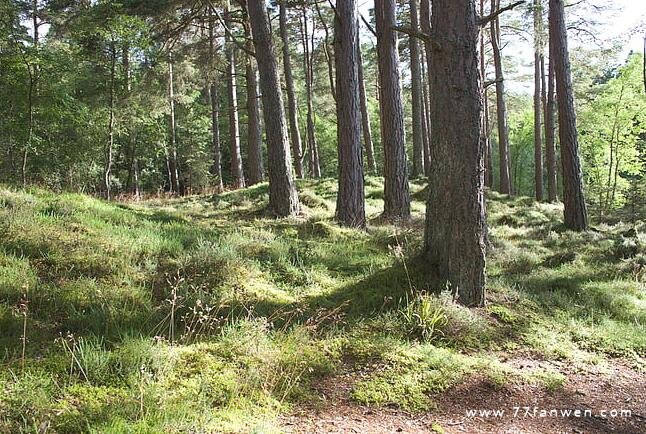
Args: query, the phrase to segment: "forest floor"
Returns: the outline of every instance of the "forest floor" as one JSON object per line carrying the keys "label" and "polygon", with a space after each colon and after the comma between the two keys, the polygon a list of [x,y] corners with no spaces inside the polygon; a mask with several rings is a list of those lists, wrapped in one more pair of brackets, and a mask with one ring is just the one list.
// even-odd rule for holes
{"label": "forest floor", "polygon": [[[303,216],[276,220],[266,216],[267,184],[218,195],[109,203],[79,194],[57,194],[40,189],[18,190],[0,186],[0,432],[76,433],[81,432],[133,433],[420,432],[604,432],[635,433],[644,431],[646,376],[646,222],[597,221],[587,233],[573,233],[562,228],[562,207],[488,193],[489,234],[487,307],[469,310],[453,304],[447,291],[430,283],[426,266],[418,257],[423,235],[424,185],[413,182],[413,219],[403,228],[384,223],[378,217],[383,204],[381,180],[368,178],[367,191],[368,231],[341,229],[333,221],[336,181],[330,180],[298,182]],[[560,411],[578,410],[592,415],[562,417]],[[503,409],[505,415],[478,413]]]}

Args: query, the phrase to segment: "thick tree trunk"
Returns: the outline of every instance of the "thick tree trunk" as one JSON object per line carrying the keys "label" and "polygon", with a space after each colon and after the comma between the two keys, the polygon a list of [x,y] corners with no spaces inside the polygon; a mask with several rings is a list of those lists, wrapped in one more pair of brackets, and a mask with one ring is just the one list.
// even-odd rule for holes
{"label": "thick tree trunk", "polygon": [[586,230],[588,225],[586,204],[584,196],[582,175],[579,157],[578,141],[576,119],[567,40],[567,32],[564,14],[564,0],[549,0],[550,42],[556,76],[556,88],[558,104],[559,122],[559,132],[563,178],[564,219],[566,227],[573,230],[581,231]]}
{"label": "thick tree trunk", "polygon": [[[226,31],[225,36],[227,63],[227,80],[228,100],[229,130],[229,142],[231,158],[231,174],[233,178],[233,189],[245,188],[245,181],[241,151],[239,125],[238,105],[237,98],[236,59],[235,43],[232,39],[230,33]],[[229,11],[227,11],[227,22],[229,29],[231,22],[229,18]]]}
{"label": "thick tree trunk", "polygon": [[305,7],[302,10],[302,41],[304,53],[304,61],[307,107],[307,139],[309,154],[310,173],[312,177],[317,179],[321,177],[321,167],[318,146],[315,135],[315,129],[313,103],[313,66],[309,42],[308,18]]}
{"label": "thick tree trunk", "polygon": [[280,33],[282,42],[283,64],[285,76],[288,105],[289,129],[295,168],[297,177],[301,179],[304,178],[303,163],[303,154],[302,150],[301,137],[298,120],[298,113],[291,62],[287,24],[287,8],[284,1],[281,1],[279,15]]}
{"label": "thick tree trunk", "polygon": [[391,220],[407,220],[410,216],[410,199],[406,158],[403,107],[400,84],[398,42],[397,35],[393,28],[396,24],[396,0],[384,0],[375,3],[375,8],[380,96],[381,130],[382,143],[384,150],[384,218]]}
{"label": "thick tree trunk", "polygon": [[[262,133],[259,102],[258,81],[255,60],[251,55],[247,54],[246,71],[247,101],[248,127],[247,127],[248,175],[248,185],[254,185],[263,181],[264,177],[264,170],[262,150]],[[253,47],[251,30],[248,24],[245,27],[247,42],[247,50],[252,51]],[[297,157],[295,161],[301,161]]]}
{"label": "thick tree trunk", "polygon": [[262,96],[268,153],[269,199],[269,210],[278,216],[291,216],[299,213],[299,201],[293,178],[292,163],[287,131],[287,125],[277,64],[269,27],[269,22],[264,0],[246,0],[253,33],[255,50],[260,76],[260,84]]}
{"label": "thick tree trunk", "polygon": [[548,69],[548,82],[547,87],[543,86],[544,89],[547,89],[545,98],[545,130],[546,152],[546,163],[548,186],[548,200],[553,203],[558,201],[558,174],[557,161],[556,142],[555,111],[556,105],[554,65],[553,58],[550,53],[550,59]]}
{"label": "thick tree trunk", "polygon": [[173,58],[172,54],[169,54],[168,73],[168,77],[170,117],[169,122],[170,131],[168,155],[168,164],[170,188],[170,192],[180,194],[177,158],[176,137],[176,125],[175,106],[174,83]]}
{"label": "thick tree trunk", "polygon": [[[510,164],[509,149],[508,124],[505,97],[505,87],[500,48],[500,42],[499,19],[496,18],[491,21],[490,30],[495,70],[496,88],[497,114],[499,154],[499,168],[500,180],[499,191],[504,194],[511,194]],[[500,0],[492,0],[492,11],[496,11],[500,5]]]}
{"label": "thick tree trunk", "polygon": [[358,61],[359,86],[360,98],[360,104],[362,119],[362,129],[365,153],[369,172],[373,175],[377,174],[376,161],[375,163],[374,148],[370,119],[367,102],[367,96],[365,86],[363,63],[361,52],[361,47],[359,42]]}
{"label": "thick tree trunk", "polygon": [[535,69],[534,110],[534,149],[535,183],[535,199],[539,202],[543,200],[543,160],[542,151],[543,145],[542,140],[541,109],[541,91],[542,79],[541,58],[543,49],[542,34],[542,4],[541,0],[534,0],[534,45],[535,51],[534,55]]}
{"label": "thick tree trunk", "polygon": [[[413,156],[412,177],[416,178],[424,175],[424,166],[423,119],[423,99],[421,68],[421,61],[419,49],[419,45],[417,37],[409,37],[411,69],[412,116],[413,150]],[[415,32],[419,31],[418,0],[410,0],[411,27]]]}
{"label": "thick tree trunk", "polygon": [[347,0],[337,3],[335,18],[335,47],[336,85],[337,93],[337,134],[339,171],[338,180],[338,191],[336,209],[336,217],[340,224],[351,227],[365,227],[366,222],[365,213],[364,180],[361,140],[361,99],[359,73],[360,56],[359,51],[358,13],[356,0]]}
{"label": "thick tree trunk", "polygon": [[449,283],[459,303],[468,306],[482,306],[485,301],[485,237],[486,231],[484,189],[484,151],[480,133],[482,108],[482,95],[479,80],[478,53],[478,36],[479,28],[475,0],[434,0],[432,14],[432,35],[437,44],[429,74],[431,79],[431,114],[433,134],[432,156],[433,162],[429,184],[425,238],[426,253],[431,264],[439,275],[440,281]]}

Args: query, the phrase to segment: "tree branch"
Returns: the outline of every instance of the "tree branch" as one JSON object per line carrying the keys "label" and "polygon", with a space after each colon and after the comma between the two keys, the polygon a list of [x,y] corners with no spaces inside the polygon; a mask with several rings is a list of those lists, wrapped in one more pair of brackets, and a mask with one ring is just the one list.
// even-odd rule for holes
{"label": "tree branch", "polygon": [[513,9],[520,5],[525,3],[525,0],[521,0],[501,8],[493,12],[488,15],[479,18],[478,23],[483,26],[489,23],[496,18],[501,14],[505,12]]}

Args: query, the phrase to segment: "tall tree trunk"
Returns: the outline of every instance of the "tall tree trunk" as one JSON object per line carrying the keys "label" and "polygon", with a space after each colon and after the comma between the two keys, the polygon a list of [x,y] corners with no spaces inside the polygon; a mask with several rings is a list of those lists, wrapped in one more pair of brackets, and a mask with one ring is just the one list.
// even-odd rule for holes
{"label": "tall tree trunk", "polygon": [[[241,152],[239,124],[237,94],[236,61],[235,43],[232,38],[228,30],[225,34],[225,38],[227,61],[227,81],[228,99],[229,129],[229,140],[231,159],[231,172],[233,179],[233,189],[245,188],[245,182]],[[227,27],[231,28],[230,12],[227,9],[226,14]]]}
{"label": "tall tree trunk", "polygon": [[287,131],[287,125],[276,59],[270,32],[269,23],[264,0],[247,0],[248,11],[254,37],[253,41],[260,75],[260,83],[267,140],[268,156],[269,192],[269,210],[278,216],[298,215],[300,206],[296,189],[294,184],[292,163]]}
{"label": "tall tree trunk", "polygon": [[[264,170],[262,150],[262,132],[260,114],[258,86],[257,71],[254,57],[247,53],[246,72],[247,100],[248,126],[247,130],[248,162],[249,173],[248,177],[249,185],[253,185],[262,182],[264,177]],[[245,28],[247,40],[246,46],[249,51],[253,51],[253,47],[251,29],[246,23]],[[294,161],[301,161],[298,157]]]}
{"label": "tall tree trunk", "polygon": [[479,28],[475,0],[433,0],[432,21],[433,36],[437,45],[431,65],[431,114],[433,134],[433,162],[429,184],[425,237],[426,254],[431,264],[439,275],[440,281],[448,282],[459,303],[468,306],[482,306],[485,301],[485,237],[486,231],[484,189],[484,151],[480,133],[482,108],[482,95],[479,80],[478,55],[478,36]]}
{"label": "tall tree trunk", "polygon": [[315,5],[317,13],[323,27],[325,36],[325,41],[323,45],[323,49],[327,64],[328,70],[328,75],[331,93],[336,102],[337,96],[335,86],[334,73],[332,56],[330,55],[329,48],[330,43],[329,40],[329,29],[321,10],[318,1],[314,3]]}
{"label": "tall tree trunk", "polygon": [[366,222],[365,213],[364,180],[361,140],[361,101],[359,71],[360,56],[359,51],[358,13],[356,0],[347,0],[337,3],[334,24],[335,22],[335,56],[337,100],[337,138],[339,171],[338,180],[338,191],[336,209],[336,218],[342,225],[352,227],[365,227]]}
{"label": "tall tree trunk", "polygon": [[[499,191],[504,194],[512,194],[510,174],[510,166],[509,145],[507,112],[505,98],[505,87],[500,48],[500,41],[499,20],[497,16],[490,24],[491,41],[492,45],[495,70],[497,107],[498,142],[499,146],[499,166],[500,180]],[[500,0],[492,0],[491,7],[492,12],[499,8]]]}
{"label": "tall tree trunk", "polygon": [[384,218],[391,220],[407,220],[410,216],[410,198],[406,158],[403,107],[401,93],[399,67],[398,40],[394,28],[396,24],[396,0],[384,0],[375,3],[375,8],[380,95],[381,131],[382,143],[384,150]]}
{"label": "tall tree trunk", "polygon": [[104,179],[103,181],[107,201],[111,200],[111,174],[113,163],[114,134],[115,124],[115,91],[116,69],[116,49],[115,44],[113,41],[110,46],[110,53],[111,57],[110,66],[109,102],[108,142],[106,148],[104,170]]}
{"label": "tall tree trunk", "polygon": [[[483,106],[484,110],[483,123],[481,133],[485,155],[485,185],[489,188],[493,188],[493,168],[490,127],[489,106],[488,88],[483,85]],[[482,83],[484,84],[486,80],[485,38],[484,27],[480,32],[479,43],[480,41],[480,72]],[[485,16],[485,8],[484,6],[485,0],[480,0],[480,16]]]}
{"label": "tall tree trunk", "polygon": [[576,119],[567,40],[567,31],[564,14],[564,0],[549,0],[550,43],[553,47],[552,52],[556,76],[556,88],[558,104],[560,145],[563,174],[563,187],[564,217],[565,225],[570,229],[578,231],[586,230],[588,225],[586,204],[583,189],[583,184],[579,153]]}
{"label": "tall tree trunk", "polygon": [[535,178],[534,187],[535,185],[535,199],[539,202],[543,200],[543,161],[542,150],[543,146],[542,139],[541,110],[541,91],[542,79],[541,58],[543,50],[542,33],[543,26],[542,23],[542,0],[534,0],[534,47],[535,51],[534,55],[535,71],[534,108],[534,156]]}
{"label": "tall tree trunk", "polygon": [[[416,178],[424,175],[424,153],[423,118],[423,99],[421,68],[421,59],[419,49],[418,37],[412,36],[409,37],[411,72],[412,113],[413,153],[412,177]],[[410,0],[411,29],[416,32],[419,31],[418,0]]]}
{"label": "tall tree trunk", "polygon": [[374,151],[374,147],[371,128],[370,119],[367,102],[367,97],[365,85],[363,62],[361,51],[360,42],[358,44],[358,68],[360,100],[360,106],[362,118],[362,129],[364,145],[369,172],[374,175],[377,173]]}
{"label": "tall tree trunk", "polygon": [[544,97],[545,102],[544,115],[545,122],[546,162],[546,167],[548,186],[548,200],[553,203],[558,201],[558,184],[555,131],[555,87],[554,64],[552,55],[550,53],[550,59],[548,69],[548,82],[547,87],[543,85],[543,89],[546,94]]}
{"label": "tall tree trunk", "polygon": [[168,165],[170,180],[170,192],[180,194],[176,140],[176,125],[175,106],[174,83],[173,57],[171,52],[169,55],[168,72],[168,78],[170,117],[169,121],[170,133],[168,155]]}
{"label": "tall tree trunk", "polygon": [[313,66],[309,42],[308,18],[304,6],[302,12],[302,24],[301,33],[304,52],[304,61],[307,107],[307,140],[310,156],[309,160],[311,177],[316,178],[321,178],[321,166],[319,157],[318,146],[315,135],[314,113],[313,106]]}
{"label": "tall tree trunk", "polygon": [[[215,179],[215,186],[218,192],[224,191],[223,183],[221,159],[221,148],[219,124],[219,96],[216,82],[213,78],[209,86],[209,98],[211,106],[211,119],[212,149],[213,161],[211,169],[211,173]],[[210,53],[211,67],[214,67],[215,49],[216,51],[214,28],[214,23],[212,18],[209,22],[209,37]]]}
{"label": "tall tree trunk", "polygon": [[302,150],[301,137],[298,120],[298,114],[292,69],[287,24],[287,7],[284,0],[280,4],[279,18],[280,32],[282,42],[283,64],[285,76],[288,105],[289,128],[292,151],[297,177],[301,179],[304,178],[303,163],[303,154]]}
{"label": "tall tree trunk", "polygon": [[[425,61],[423,67],[427,71],[423,74],[425,78],[423,89],[423,94],[424,111],[426,115],[425,121],[426,125],[424,156],[425,177],[430,177],[432,163],[431,158],[432,129],[430,115],[430,77],[432,53],[431,41],[425,41],[423,57]],[[428,35],[431,33],[430,22],[430,0],[420,0],[420,25],[422,32]]]}

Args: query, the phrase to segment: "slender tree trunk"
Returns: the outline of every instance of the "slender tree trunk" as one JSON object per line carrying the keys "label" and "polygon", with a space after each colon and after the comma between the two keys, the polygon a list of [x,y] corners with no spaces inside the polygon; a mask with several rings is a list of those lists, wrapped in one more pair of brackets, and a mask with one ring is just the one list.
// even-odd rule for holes
{"label": "slender tree trunk", "polygon": [[[430,72],[432,69],[432,47],[430,41],[425,41],[424,50],[425,55],[426,79],[424,86],[424,110],[426,114],[426,128],[427,130],[425,144],[425,175],[429,178],[431,171],[431,158],[432,128],[430,114],[430,102],[431,98],[430,85]],[[430,5],[430,0],[420,0],[420,26],[423,33],[431,35],[431,27],[430,16],[431,12]]]}
{"label": "slender tree trunk", "polygon": [[110,70],[109,99],[109,113],[108,136],[108,141],[105,154],[104,175],[104,187],[107,201],[111,200],[111,174],[113,163],[114,135],[115,121],[115,96],[116,62],[116,49],[115,44],[113,41],[110,46],[110,53],[111,57]]}
{"label": "slender tree trunk", "polygon": [[[481,131],[481,138],[485,155],[485,186],[491,188],[493,187],[493,165],[491,151],[490,129],[488,97],[488,88],[483,85],[483,108],[484,110],[483,123]],[[480,75],[483,84],[486,80],[485,40],[484,35],[485,31],[483,27],[480,32],[479,38],[480,48]],[[484,0],[480,0],[480,16],[484,16],[485,14]]]}
{"label": "slender tree trunk", "polygon": [[[509,146],[507,112],[505,100],[505,87],[500,46],[499,18],[496,18],[491,21],[490,30],[496,76],[497,117],[499,150],[499,166],[500,180],[499,191],[504,194],[512,194],[510,174],[510,167]],[[499,0],[492,0],[492,11],[496,11],[500,4]]]}
{"label": "slender tree trunk", "polygon": [[317,179],[321,177],[321,168],[318,150],[318,146],[315,135],[314,113],[313,106],[313,66],[311,56],[309,41],[308,19],[305,7],[302,10],[302,40],[304,52],[304,61],[307,107],[307,141],[310,154],[309,165],[310,163],[310,172],[312,177]]}
{"label": "slender tree trunk", "polygon": [[541,86],[542,82],[541,57],[543,51],[542,32],[542,4],[541,0],[534,0],[534,39],[535,51],[534,55],[535,71],[534,108],[534,156],[535,178],[534,187],[535,185],[535,199],[539,202],[543,200],[543,160],[542,151],[543,145],[542,141],[541,108]]}
{"label": "slender tree trunk", "polygon": [[486,231],[484,189],[484,151],[480,133],[482,109],[482,91],[479,80],[478,53],[478,39],[479,27],[475,0],[433,0],[432,21],[433,36],[438,45],[430,70],[432,99],[431,106],[433,137],[433,162],[429,184],[429,197],[427,205],[425,240],[426,253],[431,265],[439,275],[440,281],[448,282],[459,303],[468,306],[482,306],[485,302],[485,241]]}
{"label": "slender tree trunk", "polygon": [[430,127],[428,94],[429,96],[428,87],[428,80],[426,67],[425,50],[421,50],[421,56],[422,96],[422,137],[424,169],[424,176],[428,178],[430,171]]}
{"label": "slender tree trunk", "polygon": [[548,200],[553,203],[558,201],[558,179],[557,175],[558,171],[557,167],[555,131],[555,77],[553,57],[550,52],[550,57],[548,69],[548,76],[547,93],[545,99],[545,127],[546,157],[546,167],[548,186]]}
{"label": "slender tree trunk", "polygon": [[284,0],[280,4],[279,18],[281,41],[282,39],[283,63],[285,76],[288,105],[289,129],[295,168],[297,177],[301,179],[304,179],[303,160],[303,154],[301,140],[301,134],[299,129],[297,103],[292,70],[287,23],[287,7]]}
{"label": "slender tree trunk", "polygon": [[[219,124],[219,101],[218,88],[214,79],[209,86],[209,96],[211,107],[211,125],[213,162],[211,172],[215,179],[215,186],[218,192],[224,191],[223,183],[221,159],[221,148]],[[213,68],[214,65],[215,51],[216,47],[215,44],[214,23],[212,19],[209,22],[209,31],[210,57]]]}
{"label": "slender tree trunk", "polygon": [[[248,177],[249,185],[253,185],[262,182],[264,178],[264,170],[262,150],[262,132],[260,114],[257,71],[254,57],[247,53],[246,72],[247,100],[248,126],[247,131],[248,161],[249,173]],[[247,41],[247,49],[253,52],[253,47],[251,29],[247,23],[245,26]],[[301,161],[298,157],[295,161]]]}
{"label": "slender tree trunk", "polygon": [[323,27],[325,36],[325,42],[323,45],[323,49],[327,64],[328,70],[328,75],[331,93],[336,102],[337,96],[335,87],[334,70],[332,56],[330,55],[329,48],[330,45],[329,40],[330,38],[329,33],[329,29],[320,9],[318,0],[315,4],[317,13]]}
{"label": "slender tree trunk", "polygon": [[573,230],[580,231],[586,230],[588,225],[586,204],[583,189],[583,182],[579,154],[577,128],[567,40],[567,31],[564,14],[564,0],[549,0],[550,41],[556,73],[556,87],[558,104],[560,145],[563,174],[563,185],[564,219],[566,227]]}
{"label": "slender tree trunk", "polygon": [[396,0],[384,0],[375,3],[375,8],[380,95],[381,129],[382,143],[384,150],[384,218],[391,220],[408,220],[410,216],[410,198],[406,160],[404,121],[400,82],[398,44],[397,35],[393,28],[396,24]]}
{"label": "slender tree trunk", "polygon": [[168,163],[170,187],[170,192],[178,194],[180,193],[179,182],[178,165],[176,139],[176,125],[175,106],[174,83],[173,55],[169,53],[168,74],[168,78],[170,117],[169,121],[170,133],[168,155]]}
{"label": "slender tree trunk", "polygon": [[[424,153],[423,132],[422,119],[423,113],[421,63],[418,40],[416,36],[409,37],[411,69],[412,116],[413,148],[413,158],[412,177],[416,178],[424,174]],[[411,27],[415,32],[419,31],[418,0],[410,0]]]}
{"label": "slender tree trunk", "polygon": [[363,62],[360,44],[359,42],[358,55],[358,68],[359,82],[360,102],[360,106],[362,118],[362,129],[364,145],[368,167],[368,171],[374,175],[378,172],[377,171],[374,153],[374,146],[372,137],[372,133],[368,108],[365,84]]}
{"label": "slender tree trunk", "polygon": [[269,27],[269,22],[264,0],[247,0],[248,11],[254,37],[253,41],[260,75],[260,82],[263,104],[263,110],[267,140],[268,156],[269,196],[269,208],[276,216],[288,216],[298,214],[300,206],[296,189],[294,184],[292,163],[287,131],[287,125],[275,53]]}
{"label": "slender tree trunk", "polygon": [[335,54],[337,101],[337,135],[339,168],[336,213],[336,218],[342,225],[352,227],[365,227],[366,222],[365,213],[364,180],[361,140],[361,99],[359,73],[359,65],[360,61],[357,0],[347,0],[337,3],[335,18]]}
{"label": "slender tree trunk", "polygon": [[[231,158],[231,172],[233,179],[233,189],[245,188],[245,180],[242,160],[240,139],[237,92],[236,65],[236,59],[235,44],[231,37],[230,32],[225,32],[225,38],[227,61],[227,81],[228,99],[229,129],[229,142]],[[227,26],[230,28],[231,21],[229,17],[230,12],[227,9],[226,16]]]}

